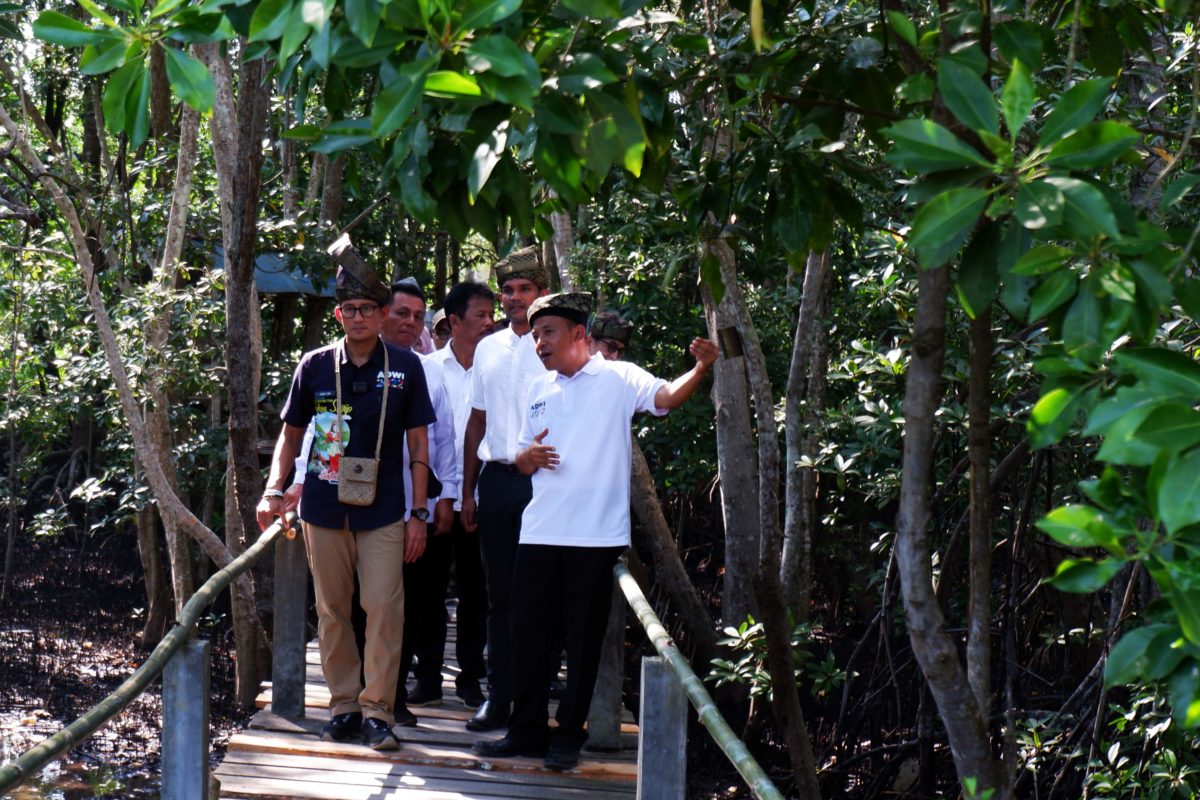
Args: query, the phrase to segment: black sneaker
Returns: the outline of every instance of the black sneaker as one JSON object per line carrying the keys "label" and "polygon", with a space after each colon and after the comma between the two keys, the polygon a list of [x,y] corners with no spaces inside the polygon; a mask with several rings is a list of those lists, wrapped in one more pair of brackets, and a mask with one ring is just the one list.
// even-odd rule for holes
{"label": "black sneaker", "polygon": [[442,691],[441,686],[423,686],[418,683],[417,687],[412,692],[408,694],[407,705],[417,707],[429,706],[442,703]]}
{"label": "black sneaker", "polygon": [[362,743],[374,750],[398,750],[400,745],[398,738],[385,721],[375,718],[366,718],[362,724]]}
{"label": "black sneaker", "polygon": [[557,771],[563,771],[571,769],[579,764],[579,749],[568,745],[556,743],[550,746],[543,762],[546,768]]}
{"label": "black sneaker", "polygon": [[343,742],[359,734],[363,723],[363,717],[361,712],[350,712],[336,715],[322,728],[320,736],[322,741]]}
{"label": "black sneaker", "polygon": [[471,710],[476,710],[484,703],[485,698],[476,681],[471,681],[456,687],[456,694],[462,701],[467,708]]}
{"label": "black sneaker", "polygon": [[532,744],[515,741],[508,736],[500,739],[479,741],[473,745],[473,750],[478,754],[486,757],[497,758],[529,757],[542,758],[547,757],[547,744]]}
{"label": "black sneaker", "polygon": [[416,727],[418,723],[418,719],[404,704],[396,705],[394,710],[395,724],[401,727]]}

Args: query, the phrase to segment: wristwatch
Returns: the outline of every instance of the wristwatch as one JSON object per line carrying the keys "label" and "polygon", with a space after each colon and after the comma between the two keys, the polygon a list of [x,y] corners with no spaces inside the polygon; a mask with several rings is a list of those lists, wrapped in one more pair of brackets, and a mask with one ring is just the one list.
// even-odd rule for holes
{"label": "wristwatch", "polygon": [[411,517],[423,522],[427,522],[431,516],[428,508],[422,507],[412,509]]}

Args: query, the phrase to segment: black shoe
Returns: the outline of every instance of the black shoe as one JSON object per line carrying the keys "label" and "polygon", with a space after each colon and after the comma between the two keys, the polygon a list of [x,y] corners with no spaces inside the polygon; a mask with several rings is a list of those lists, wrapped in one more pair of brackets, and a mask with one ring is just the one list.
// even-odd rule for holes
{"label": "black shoe", "polygon": [[399,704],[394,708],[395,725],[402,727],[416,727],[418,723],[417,717],[403,704]]}
{"label": "black shoe", "polygon": [[422,686],[419,682],[414,691],[408,694],[407,705],[418,707],[434,705],[442,703],[442,690],[440,686]]}
{"label": "black shoe", "polygon": [[565,744],[552,744],[549,748],[544,760],[544,766],[550,770],[563,771],[571,769],[579,764],[579,749]]}
{"label": "black shoe", "polygon": [[512,740],[509,736],[496,740],[488,740],[476,742],[473,746],[473,750],[480,755],[492,758],[501,758],[526,757],[543,758],[547,757],[547,744],[525,744]]}
{"label": "black shoe", "polygon": [[456,687],[456,694],[468,709],[474,710],[483,705],[486,700],[476,681],[471,681]]}
{"label": "black shoe", "polygon": [[478,709],[474,716],[466,723],[466,729],[475,732],[483,732],[495,730],[505,727],[508,722],[510,714],[510,708],[508,703],[497,703],[489,700],[484,702]]}
{"label": "black shoe", "polygon": [[400,745],[399,740],[386,722],[376,718],[368,718],[362,722],[362,743],[374,750],[398,750]]}
{"label": "black shoe", "polygon": [[553,700],[561,700],[565,692],[565,687],[562,681],[557,678],[555,678],[550,681],[548,692],[548,697]]}
{"label": "black shoe", "polygon": [[343,742],[359,734],[363,723],[363,717],[360,711],[334,715],[328,723],[322,728],[320,736],[322,741]]}

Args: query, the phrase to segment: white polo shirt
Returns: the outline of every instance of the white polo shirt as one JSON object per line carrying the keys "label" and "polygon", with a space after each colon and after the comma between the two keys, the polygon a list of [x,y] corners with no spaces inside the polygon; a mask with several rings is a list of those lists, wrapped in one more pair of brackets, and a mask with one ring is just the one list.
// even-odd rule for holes
{"label": "white polo shirt", "polygon": [[520,409],[531,380],[547,372],[537,355],[531,332],[519,337],[507,328],[481,340],[475,352],[471,376],[470,407],[486,411],[487,419],[485,434],[478,450],[479,460],[513,463],[518,449],[517,439],[521,426]]}
{"label": "white polo shirt", "polygon": [[[452,339],[446,346],[430,355],[429,360],[440,365],[446,397],[453,417],[454,433],[455,471],[451,477],[454,485],[455,510],[461,510],[461,478],[463,467],[465,429],[470,412],[470,394],[472,369],[464,369],[457,359],[452,349],[454,343]],[[448,479],[439,475],[444,484],[450,485]]]}
{"label": "white polo shirt", "polygon": [[532,499],[522,515],[520,544],[580,546],[592,547],[629,546],[630,538],[631,417],[643,410],[661,416],[668,411],[654,407],[655,394],[667,383],[632,363],[608,361],[594,354],[575,375],[568,377],[549,371],[532,383],[524,405],[519,447],[527,447],[544,428],[549,431],[542,443],[554,446],[561,460],[555,470],[539,469],[532,475]]}

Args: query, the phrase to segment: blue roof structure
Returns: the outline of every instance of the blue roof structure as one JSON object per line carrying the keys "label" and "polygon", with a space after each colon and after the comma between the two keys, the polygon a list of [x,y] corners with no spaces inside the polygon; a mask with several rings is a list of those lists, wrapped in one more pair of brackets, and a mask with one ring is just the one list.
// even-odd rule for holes
{"label": "blue roof structure", "polygon": [[[255,284],[259,294],[299,294],[317,297],[330,298],[334,297],[335,282],[332,276],[318,286],[313,280],[296,269],[289,268],[287,258],[284,254],[275,252],[258,254],[255,263]],[[224,269],[224,248],[218,245],[214,249],[214,269]]]}

